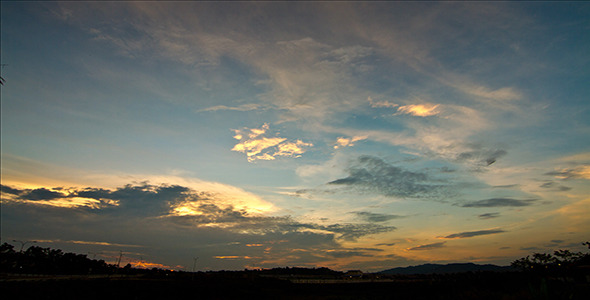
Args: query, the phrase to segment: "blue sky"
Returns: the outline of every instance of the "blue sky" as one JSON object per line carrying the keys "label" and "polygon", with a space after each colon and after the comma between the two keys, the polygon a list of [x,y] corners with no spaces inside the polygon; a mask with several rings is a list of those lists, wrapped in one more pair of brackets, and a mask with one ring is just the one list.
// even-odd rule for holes
{"label": "blue sky", "polygon": [[103,259],[113,261],[124,251],[124,261],[138,265],[190,270],[194,257],[199,257],[199,270],[210,270],[299,266],[372,271],[427,262],[470,262],[506,264],[526,254],[564,248],[579,250],[589,236],[590,122],[588,96],[590,92],[590,5],[582,2],[203,2],[2,2],[2,142],[2,241],[37,241],[38,245],[71,251],[99,253]]}

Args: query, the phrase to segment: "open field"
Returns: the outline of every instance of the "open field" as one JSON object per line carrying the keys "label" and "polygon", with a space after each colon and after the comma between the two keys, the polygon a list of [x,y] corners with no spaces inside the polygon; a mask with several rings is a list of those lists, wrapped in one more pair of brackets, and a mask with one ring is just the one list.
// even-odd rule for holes
{"label": "open field", "polygon": [[[441,276],[401,277],[386,279],[377,282],[369,280],[326,280],[322,283],[315,283],[311,280],[294,279],[290,280],[257,276],[219,276],[219,274],[200,274],[195,277],[173,278],[161,278],[118,276],[99,278],[79,276],[72,278],[43,276],[15,278],[3,277],[0,290],[2,295],[17,299],[174,299],[178,298],[207,299],[398,299],[584,299],[590,292],[590,284],[586,282],[579,282],[554,278],[528,277],[521,273],[507,274],[461,274]],[[316,278],[315,282],[322,282]]]}

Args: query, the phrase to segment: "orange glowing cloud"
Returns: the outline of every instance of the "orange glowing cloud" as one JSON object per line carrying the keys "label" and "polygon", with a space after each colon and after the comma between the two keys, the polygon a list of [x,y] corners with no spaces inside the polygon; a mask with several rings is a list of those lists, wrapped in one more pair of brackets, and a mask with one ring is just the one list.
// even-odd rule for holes
{"label": "orange glowing cloud", "polygon": [[162,269],[173,269],[169,266],[158,263],[148,262],[142,261],[138,261],[140,262],[132,262],[130,263],[132,267],[136,268],[147,269],[157,268]]}
{"label": "orange glowing cloud", "polygon": [[419,104],[415,105],[411,105],[401,106],[398,109],[398,114],[408,114],[410,115],[423,117],[432,116],[437,114],[440,112],[436,109],[440,106],[437,104]]}

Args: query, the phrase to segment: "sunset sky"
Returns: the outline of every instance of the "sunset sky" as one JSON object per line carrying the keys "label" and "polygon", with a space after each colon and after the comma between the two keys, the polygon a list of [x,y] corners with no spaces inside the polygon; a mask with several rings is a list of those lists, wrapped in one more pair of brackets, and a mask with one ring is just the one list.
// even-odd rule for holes
{"label": "sunset sky", "polygon": [[504,265],[527,254],[564,249],[582,252],[590,236],[590,2],[312,2],[1,2],[1,59],[4,84],[1,88],[1,239],[20,248],[22,244],[57,248],[114,263],[122,252],[122,264],[192,271],[195,259],[197,271],[295,266],[370,271],[427,263],[471,262]]}

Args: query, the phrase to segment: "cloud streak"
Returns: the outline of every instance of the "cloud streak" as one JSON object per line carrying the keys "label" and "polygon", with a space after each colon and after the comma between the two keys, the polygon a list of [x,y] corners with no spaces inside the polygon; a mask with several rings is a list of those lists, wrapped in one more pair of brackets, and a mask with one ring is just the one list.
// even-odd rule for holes
{"label": "cloud streak", "polygon": [[475,201],[470,202],[460,205],[463,207],[518,207],[529,206],[533,204],[538,200],[532,199],[522,199],[524,200],[509,198],[489,198],[491,199],[486,199]]}
{"label": "cloud streak", "polygon": [[499,217],[501,215],[498,213],[486,213],[478,215],[478,218],[483,219],[491,219]]}
{"label": "cloud streak", "polygon": [[475,237],[484,235],[488,235],[502,233],[506,231],[499,229],[491,229],[489,230],[485,230],[473,231],[457,233],[448,235],[440,238],[447,239],[458,239]]}
{"label": "cloud streak", "polygon": [[352,214],[354,214],[359,218],[365,221],[370,222],[384,222],[389,221],[395,219],[404,218],[404,216],[395,215],[383,214],[367,212],[352,212]]}
{"label": "cloud streak", "polygon": [[434,243],[421,245],[409,248],[406,250],[412,251],[416,251],[433,250],[445,247],[445,243],[447,242],[437,242],[439,243]]}
{"label": "cloud streak", "polygon": [[570,179],[590,179],[590,165],[582,165],[572,168],[566,168],[545,173],[544,175],[554,176],[554,177],[565,180]]}

